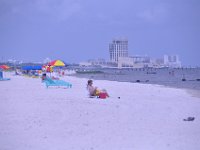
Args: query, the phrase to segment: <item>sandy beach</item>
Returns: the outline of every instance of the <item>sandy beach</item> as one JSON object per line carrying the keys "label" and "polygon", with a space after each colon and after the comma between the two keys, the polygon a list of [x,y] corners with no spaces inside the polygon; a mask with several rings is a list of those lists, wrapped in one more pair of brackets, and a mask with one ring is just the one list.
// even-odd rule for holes
{"label": "sandy beach", "polygon": [[[1,96],[0,111],[0,150],[156,150],[200,150],[200,108],[200,100],[199,96],[195,96],[186,90],[166,87],[158,85],[144,84],[112,81],[100,80],[94,80],[94,85],[106,89],[109,93],[110,97],[106,99],[89,98],[86,88],[87,79],[66,76],[61,79],[72,83],[72,88],[51,87],[47,89],[39,78],[30,78],[22,76],[7,75],[12,79],[9,81],[4,81],[0,82],[0,92]],[[195,117],[194,121],[183,121],[189,117]]]}

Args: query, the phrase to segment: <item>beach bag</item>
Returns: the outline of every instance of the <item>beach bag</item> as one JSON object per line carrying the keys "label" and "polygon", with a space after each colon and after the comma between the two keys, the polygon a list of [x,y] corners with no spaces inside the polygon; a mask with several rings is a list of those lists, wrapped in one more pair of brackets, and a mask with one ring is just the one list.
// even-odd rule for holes
{"label": "beach bag", "polygon": [[99,93],[99,98],[104,99],[108,98],[107,97],[107,93]]}

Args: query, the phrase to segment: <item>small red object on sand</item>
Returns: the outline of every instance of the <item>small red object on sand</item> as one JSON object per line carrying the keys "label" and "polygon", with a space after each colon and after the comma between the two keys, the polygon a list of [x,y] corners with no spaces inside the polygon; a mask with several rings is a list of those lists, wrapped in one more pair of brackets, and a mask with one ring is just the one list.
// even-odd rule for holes
{"label": "small red object on sand", "polygon": [[108,95],[106,94],[108,93],[100,93],[99,96],[99,98],[104,99],[106,99]]}

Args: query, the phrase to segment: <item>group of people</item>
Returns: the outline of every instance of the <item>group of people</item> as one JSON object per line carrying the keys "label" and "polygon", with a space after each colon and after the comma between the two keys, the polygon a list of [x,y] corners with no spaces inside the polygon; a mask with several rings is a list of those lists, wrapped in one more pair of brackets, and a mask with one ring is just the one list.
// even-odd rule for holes
{"label": "group of people", "polygon": [[104,99],[108,97],[109,97],[109,96],[106,90],[104,89],[101,90],[96,87],[93,86],[93,81],[92,80],[88,80],[87,87],[88,93],[89,91],[89,96],[92,97],[96,97]]}

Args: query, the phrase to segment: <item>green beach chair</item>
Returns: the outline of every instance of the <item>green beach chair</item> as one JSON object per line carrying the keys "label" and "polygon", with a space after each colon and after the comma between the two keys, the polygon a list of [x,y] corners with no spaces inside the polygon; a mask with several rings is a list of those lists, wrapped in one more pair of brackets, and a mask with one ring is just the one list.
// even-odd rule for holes
{"label": "green beach chair", "polygon": [[44,83],[45,83],[47,88],[50,86],[56,86],[60,87],[61,86],[69,88],[72,88],[72,84],[68,82],[61,80],[54,80],[50,78],[46,78],[44,81]]}

